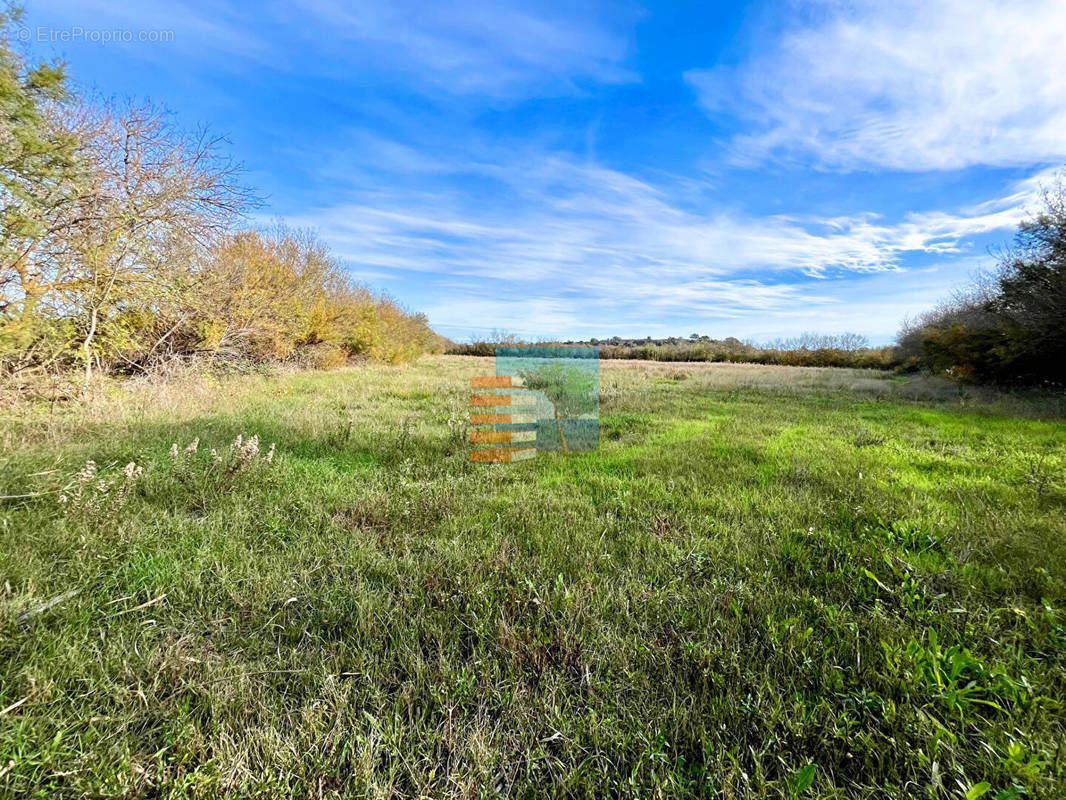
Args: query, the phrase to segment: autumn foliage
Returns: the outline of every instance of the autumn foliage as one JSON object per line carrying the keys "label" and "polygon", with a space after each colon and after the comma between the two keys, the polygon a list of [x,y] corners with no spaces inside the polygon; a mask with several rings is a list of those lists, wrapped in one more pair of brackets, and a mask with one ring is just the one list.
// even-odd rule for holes
{"label": "autumn foliage", "polygon": [[311,233],[278,228],[265,232],[242,229],[248,212],[258,204],[254,192],[239,182],[239,169],[223,155],[221,138],[177,127],[169,114],[150,104],[94,103],[72,97],[61,63],[33,63],[10,41],[18,12],[0,12],[0,109],[6,121],[0,139],[0,376],[82,371],[86,386],[95,371],[143,373],[176,359],[200,358],[236,364],[287,362],[320,368],[339,366],[355,356],[396,364],[441,346],[422,315],[407,312],[391,299],[354,282],[322,243]]}

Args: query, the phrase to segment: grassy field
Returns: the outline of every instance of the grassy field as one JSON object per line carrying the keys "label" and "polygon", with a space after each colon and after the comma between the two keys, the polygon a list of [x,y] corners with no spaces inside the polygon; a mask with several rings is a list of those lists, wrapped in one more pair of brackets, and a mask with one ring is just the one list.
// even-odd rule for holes
{"label": "grassy field", "polygon": [[45,405],[0,415],[0,495],[0,522],[0,795],[24,797],[472,797],[961,798],[1066,797],[1066,442],[1062,399],[961,393],[949,384],[842,370],[605,362],[602,372],[601,452],[546,455],[515,465],[471,464],[466,457],[466,379],[491,369],[490,360],[435,356],[410,366],[112,389],[88,409]]}

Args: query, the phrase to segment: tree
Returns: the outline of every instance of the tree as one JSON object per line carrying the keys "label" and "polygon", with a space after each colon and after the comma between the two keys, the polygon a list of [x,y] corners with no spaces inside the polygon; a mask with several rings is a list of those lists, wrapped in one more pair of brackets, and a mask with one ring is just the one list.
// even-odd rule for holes
{"label": "tree", "polygon": [[967,379],[1004,383],[1041,383],[1066,384],[1066,184],[1061,172],[1054,184],[1043,192],[1041,209],[1032,217],[1022,222],[1012,245],[1001,252],[995,272],[978,275],[974,285],[956,294],[954,299],[913,321],[905,322],[898,341],[901,354],[911,365]]}
{"label": "tree", "polygon": [[195,292],[193,327],[198,347],[229,359],[244,361],[270,361],[293,360],[313,366],[340,365],[353,354],[388,363],[404,362],[437,345],[425,315],[407,313],[393,300],[352,281],[314,233],[277,226],[267,232],[242,231],[226,236],[214,250]]}
{"label": "tree", "polygon": [[869,346],[869,340],[865,335],[853,332],[845,332],[837,336],[837,347],[848,352],[868,348]]}
{"label": "tree", "polygon": [[93,362],[113,356],[125,349],[138,349],[155,330],[146,320],[180,316],[183,302],[180,292],[199,260],[252,201],[250,193],[235,182],[237,168],[219,154],[220,138],[208,136],[205,131],[187,132],[175,127],[165,112],[150,105],[121,107],[87,115],[79,149],[87,175],[87,186],[77,200],[78,223],[65,238],[66,256],[75,261],[76,278],[66,290],[67,298],[79,312],[76,319],[81,335],[80,351],[86,386],[91,378]]}
{"label": "tree", "polygon": [[242,231],[225,237],[213,251],[208,267],[202,275],[195,296],[195,315],[194,326],[200,348],[230,358],[244,360],[284,359],[294,350],[301,326],[298,277],[291,265],[279,258],[274,243],[254,231]]}
{"label": "tree", "polygon": [[0,12],[0,130],[0,358],[14,357],[14,367],[27,362],[49,321],[43,313],[45,301],[58,285],[57,277],[42,269],[34,256],[41,243],[70,217],[62,213],[79,195],[75,159],[76,137],[63,123],[59,107],[69,96],[65,68],[58,62],[29,63],[11,44],[11,32],[23,14],[18,6],[9,6]]}
{"label": "tree", "polygon": [[589,371],[564,363],[560,360],[544,360],[534,365],[518,370],[518,376],[522,378],[525,388],[542,392],[552,405],[557,432],[563,452],[568,452],[564,430],[566,422],[583,414],[592,413],[596,409],[595,380]]}
{"label": "tree", "polygon": [[1011,373],[1027,380],[1049,379],[1058,384],[1066,383],[1066,178],[1061,172],[1054,185],[1043,192],[1041,210],[1033,217],[1021,223],[1012,246],[1001,255],[998,271],[994,278],[996,292],[988,304],[989,311],[998,316],[1010,349]]}

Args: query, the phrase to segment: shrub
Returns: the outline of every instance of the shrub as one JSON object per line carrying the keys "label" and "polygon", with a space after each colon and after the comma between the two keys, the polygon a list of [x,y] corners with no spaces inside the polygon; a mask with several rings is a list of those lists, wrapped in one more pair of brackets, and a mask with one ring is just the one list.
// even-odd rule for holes
{"label": "shrub", "polygon": [[899,338],[901,361],[908,366],[921,368],[959,380],[1007,384],[1066,384],[1066,186],[1061,173],[1055,185],[1044,193],[1042,210],[1021,224],[1012,246],[1002,253],[995,274],[979,276],[976,285],[950,303],[945,304],[912,322],[905,322]]}

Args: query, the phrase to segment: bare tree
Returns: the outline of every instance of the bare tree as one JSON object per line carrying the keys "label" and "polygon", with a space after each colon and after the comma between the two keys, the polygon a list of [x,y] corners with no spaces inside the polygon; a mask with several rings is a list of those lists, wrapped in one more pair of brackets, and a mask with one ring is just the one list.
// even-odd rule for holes
{"label": "bare tree", "polygon": [[854,332],[845,332],[840,334],[836,338],[837,342],[836,346],[846,351],[853,351],[869,347],[869,340],[865,335]]}
{"label": "bare tree", "polygon": [[87,186],[76,201],[75,224],[66,227],[52,254],[58,261],[71,263],[73,278],[65,285],[65,300],[77,314],[81,336],[80,348],[86,387],[91,379],[93,364],[101,355],[93,345],[103,330],[107,337],[106,357],[132,343],[138,334],[137,312],[147,306],[157,313],[166,308],[195,266],[198,255],[204,255],[254,198],[235,181],[238,168],[218,153],[221,139],[201,130],[189,133],[176,127],[166,112],[150,105],[128,105],[120,109],[109,108],[82,116],[80,155]]}

